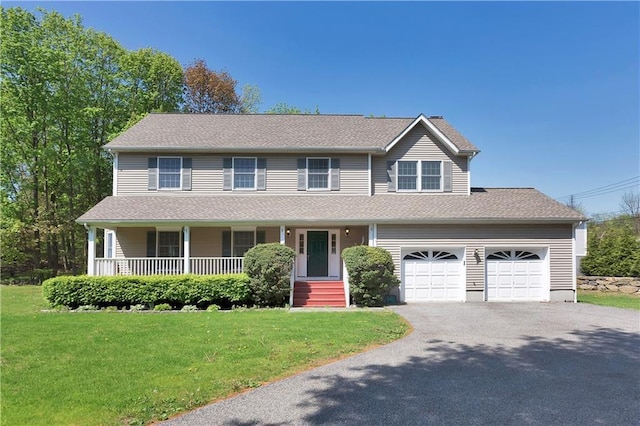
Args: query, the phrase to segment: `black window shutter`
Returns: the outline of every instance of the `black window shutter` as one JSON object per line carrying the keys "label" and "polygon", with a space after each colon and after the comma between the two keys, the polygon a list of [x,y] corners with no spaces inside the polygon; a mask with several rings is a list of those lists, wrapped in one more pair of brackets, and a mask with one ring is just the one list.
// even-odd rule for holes
{"label": "black window shutter", "polygon": [[223,231],[222,234],[222,256],[225,257],[231,257],[231,231]]}
{"label": "black window shutter", "polygon": [[152,231],[147,231],[147,257],[156,257],[156,231],[154,230]]}

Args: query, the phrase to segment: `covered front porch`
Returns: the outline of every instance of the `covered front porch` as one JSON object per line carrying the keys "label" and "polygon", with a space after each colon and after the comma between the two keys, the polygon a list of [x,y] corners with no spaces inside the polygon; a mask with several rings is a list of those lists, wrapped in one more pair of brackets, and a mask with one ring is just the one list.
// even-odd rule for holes
{"label": "covered front porch", "polygon": [[[311,226],[301,225],[262,226],[258,225],[206,226],[151,224],[147,226],[128,226],[124,223],[105,227],[101,250],[96,250],[99,230],[97,226],[87,226],[89,235],[87,271],[89,275],[107,276],[120,275],[226,274],[244,272],[244,254],[255,245],[263,243],[283,243],[295,250],[294,279],[299,280],[341,280],[345,275],[340,254],[345,247],[370,243],[371,225],[338,226],[333,224]],[[97,251],[102,252],[102,256],[96,256]]]}

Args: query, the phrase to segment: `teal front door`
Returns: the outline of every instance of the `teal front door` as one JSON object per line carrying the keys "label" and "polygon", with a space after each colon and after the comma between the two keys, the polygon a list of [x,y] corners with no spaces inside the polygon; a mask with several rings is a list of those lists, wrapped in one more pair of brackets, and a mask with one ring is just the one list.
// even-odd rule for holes
{"label": "teal front door", "polygon": [[328,277],[328,231],[307,231],[307,252],[308,256],[307,261],[307,277]]}

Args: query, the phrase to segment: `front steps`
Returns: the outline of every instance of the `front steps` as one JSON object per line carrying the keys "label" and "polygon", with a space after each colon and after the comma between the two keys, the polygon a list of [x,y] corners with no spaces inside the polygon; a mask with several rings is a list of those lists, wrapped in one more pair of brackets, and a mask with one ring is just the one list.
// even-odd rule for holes
{"label": "front steps", "polygon": [[293,307],[346,307],[344,285],[344,281],[295,281],[294,287]]}

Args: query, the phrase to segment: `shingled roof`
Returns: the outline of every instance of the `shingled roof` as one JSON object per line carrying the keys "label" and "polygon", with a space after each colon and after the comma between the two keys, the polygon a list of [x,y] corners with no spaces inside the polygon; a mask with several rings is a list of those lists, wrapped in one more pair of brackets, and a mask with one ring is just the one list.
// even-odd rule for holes
{"label": "shingled roof", "polygon": [[76,222],[103,225],[111,223],[125,224],[164,223],[195,224],[200,223],[214,224],[219,223],[283,224],[289,225],[315,223],[367,224],[372,223],[443,223],[574,222],[586,219],[583,215],[531,188],[475,188],[470,195],[382,194],[373,196],[309,195],[274,196],[270,195],[172,196],[153,195],[108,197],[79,218]]}
{"label": "shingled roof", "polygon": [[[311,152],[318,151],[383,153],[386,146],[416,120],[415,118],[376,118],[359,115],[289,115],[267,114],[149,114],[139,122],[107,144],[104,148],[116,151],[143,151],[148,150],[163,151],[254,152]],[[440,116],[427,119],[461,151],[474,152],[479,150]]]}

